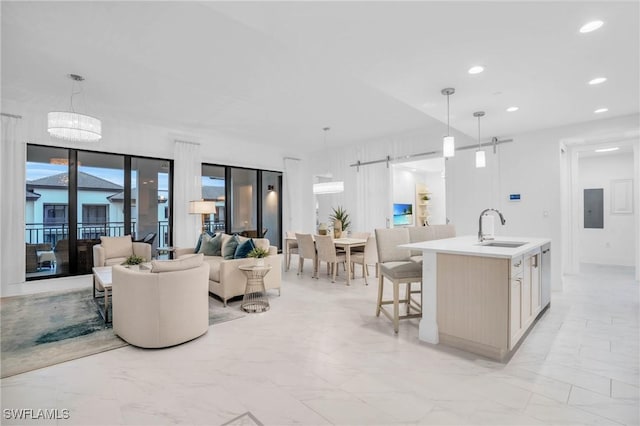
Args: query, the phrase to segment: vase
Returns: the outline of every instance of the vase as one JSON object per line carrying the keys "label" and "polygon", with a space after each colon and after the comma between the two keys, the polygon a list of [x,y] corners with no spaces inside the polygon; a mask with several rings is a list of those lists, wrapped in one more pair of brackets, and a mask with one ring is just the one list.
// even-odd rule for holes
{"label": "vase", "polygon": [[334,238],[341,238],[342,234],[342,222],[339,220],[335,220],[334,223]]}
{"label": "vase", "polygon": [[265,259],[263,258],[256,258],[255,262],[255,266],[258,267],[264,267],[265,265]]}

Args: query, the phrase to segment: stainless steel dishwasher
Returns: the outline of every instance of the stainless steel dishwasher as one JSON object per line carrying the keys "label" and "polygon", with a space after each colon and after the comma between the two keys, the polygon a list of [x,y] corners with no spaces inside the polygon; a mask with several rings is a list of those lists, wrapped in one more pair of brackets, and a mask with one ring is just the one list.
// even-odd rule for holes
{"label": "stainless steel dishwasher", "polygon": [[550,243],[549,243],[542,246],[541,251],[541,306],[543,310],[550,302],[551,290],[551,254]]}

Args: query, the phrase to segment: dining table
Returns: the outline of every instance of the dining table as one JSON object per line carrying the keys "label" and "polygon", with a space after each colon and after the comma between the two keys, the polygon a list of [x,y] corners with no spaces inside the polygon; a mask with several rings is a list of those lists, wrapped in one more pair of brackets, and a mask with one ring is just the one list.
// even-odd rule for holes
{"label": "dining table", "polygon": [[[350,286],[351,278],[351,249],[355,247],[365,247],[367,240],[362,238],[357,238],[344,237],[340,238],[334,238],[333,241],[336,249],[341,249],[345,250],[346,264],[349,271],[346,275],[346,284]],[[297,241],[295,237],[286,237],[285,240],[285,255],[288,256],[289,255],[290,243]]]}

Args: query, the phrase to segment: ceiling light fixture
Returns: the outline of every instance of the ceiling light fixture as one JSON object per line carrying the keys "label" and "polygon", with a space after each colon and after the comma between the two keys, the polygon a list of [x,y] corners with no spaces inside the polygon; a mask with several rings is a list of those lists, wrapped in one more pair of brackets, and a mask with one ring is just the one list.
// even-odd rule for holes
{"label": "ceiling light fixture", "polygon": [[594,113],[598,114],[603,113],[608,111],[608,108],[599,108],[594,111]]}
{"label": "ceiling light fixture", "polygon": [[582,26],[579,31],[581,33],[588,33],[594,31],[598,29],[603,26],[603,21],[597,20],[586,23]]}
{"label": "ceiling light fixture", "polygon": [[[69,74],[68,76],[72,81],[72,86],[70,102],[70,111],[54,111],[48,113],[48,132],[51,136],[62,139],[72,141],[86,142],[99,141],[101,138],[101,121],[94,117],[74,112],[73,99],[74,95],[83,93],[79,82],[85,81],[83,77],[75,74]],[[74,88],[76,83],[78,83],[79,91],[75,93]]]}
{"label": "ceiling light fixture", "polygon": [[519,110],[519,107],[515,106],[511,106],[506,109],[507,112],[514,112]]}
{"label": "ceiling light fixture", "polygon": [[469,74],[478,74],[483,72],[484,71],[484,67],[480,66],[472,66],[468,71]]}
{"label": "ceiling light fixture", "polygon": [[480,118],[484,116],[486,112],[480,111],[472,113],[474,114],[472,115],[478,119],[478,149],[476,150],[475,161],[476,168],[482,168],[486,167],[486,162],[485,151],[481,149],[480,136]]}
{"label": "ceiling light fixture", "polygon": [[589,85],[597,85],[603,83],[607,81],[607,78],[603,77],[599,77],[593,79],[588,82]]}
{"label": "ceiling light fixture", "polygon": [[[344,181],[328,181],[330,182],[313,183],[313,194],[320,195],[318,194],[323,194],[340,193],[344,191]],[[323,127],[324,135],[324,142],[325,148],[329,151],[327,143],[327,133],[330,129],[330,127]]]}
{"label": "ceiling light fixture", "polygon": [[455,93],[455,88],[446,88],[441,90],[442,94],[447,96],[447,135],[443,139],[443,156],[446,158],[455,156],[455,138],[452,136],[450,136],[450,107],[449,100],[449,96]]}
{"label": "ceiling light fixture", "polygon": [[594,151],[598,153],[610,152],[619,150],[619,147],[613,147],[609,148],[605,148],[597,149]]}

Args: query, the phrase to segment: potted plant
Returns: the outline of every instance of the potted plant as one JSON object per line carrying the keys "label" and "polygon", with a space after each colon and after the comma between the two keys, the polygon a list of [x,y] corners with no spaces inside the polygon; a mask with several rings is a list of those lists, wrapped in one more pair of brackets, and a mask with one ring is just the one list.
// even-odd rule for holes
{"label": "potted plant", "polygon": [[127,257],[127,258],[122,264],[133,269],[139,269],[139,265],[144,262],[146,261],[146,259],[140,256],[134,254]]}
{"label": "potted plant", "polygon": [[340,238],[343,231],[347,231],[350,225],[349,215],[344,207],[339,206],[336,208],[332,208],[333,212],[330,216],[330,218],[333,222],[334,234],[335,238]]}
{"label": "potted plant", "polygon": [[250,251],[247,255],[248,258],[254,258],[256,259],[255,264],[255,266],[264,266],[264,258],[268,256],[269,256],[269,251],[262,248],[256,247]]}

